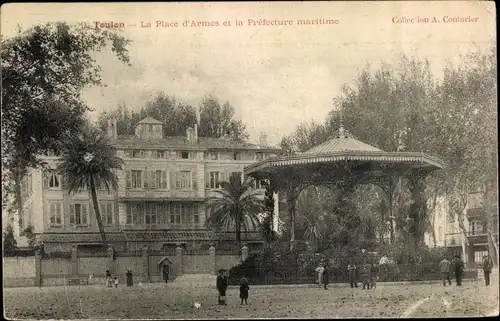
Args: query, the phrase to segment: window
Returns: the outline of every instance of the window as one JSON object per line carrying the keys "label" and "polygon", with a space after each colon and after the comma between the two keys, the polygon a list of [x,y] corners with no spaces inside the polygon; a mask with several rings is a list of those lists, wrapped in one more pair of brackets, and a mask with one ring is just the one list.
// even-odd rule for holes
{"label": "window", "polygon": [[263,160],[264,156],[263,158],[263,153],[261,152],[257,152],[255,155],[257,161]]}
{"label": "window", "polygon": [[49,207],[50,223],[51,226],[61,226],[62,224],[62,218],[61,203],[57,202],[52,202],[54,203],[49,203]]}
{"label": "window", "polygon": [[151,203],[152,204],[147,204],[146,208],[145,219],[145,224],[156,224],[157,222],[158,212],[158,208],[157,204]]}
{"label": "window", "polygon": [[242,172],[231,172],[231,176],[237,176],[241,181]]}
{"label": "window", "polygon": [[151,171],[151,188],[163,189],[167,189],[168,183],[167,176],[168,178],[167,171],[163,170],[157,170],[155,171]]}
{"label": "window", "polygon": [[104,225],[112,225],[113,223],[114,209],[113,211],[114,205],[112,202],[101,202],[103,203],[99,203],[100,212],[102,220]]}
{"label": "window", "polygon": [[156,151],[156,158],[167,158],[167,151],[163,150],[160,150]]}
{"label": "window", "polygon": [[135,158],[143,158],[144,156],[144,150],[133,150],[132,153],[132,157]]}
{"label": "window", "polygon": [[74,204],[70,204],[70,224],[78,226],[79,225],[88,225],[88,205],[84,203],[78,203]]}
{"label": "window", "polygon": [[252,185],[254,189],[259,189],[263,188],[262,183],[260,180],[254,179],[252,181]]}
{"label": "window", "polygon": [[181,205],[183,204],[177,203],[173,203],[171,207],[170,222],[172,224],[180,224],[181,222]]}
{"label": "window", "polygon": [[61,189],[61,175],[57,174],[58,173],[54,170],[49,170],[45,172],[44,176],[44,180],[43,184],[45,188]]}
{"label": "window", "polygon": [[179,171],[181,172],[177,172],[176,179],[176,189],[190,189],[191,187],[191,171]]}
{"label": "window", "polygon": [[128,203],[126,209],[126,224],[144,224],[144,203]]}
{"label": "window", "polygon": [[218,160],[218,153],[216,152],[211,152],[213,151],[209,152],[209,160]]}
{"label": "window", "polygon": [[233,155],[233,160],[241,160],[241,153],[239,152],[235,152]]}
{"label": "window", "polygon": [[149,133],[153,133],[153,125],[151,124],[149,124]]}
{"label": "window", "polygon": [[127,204],[126,209],[126,224],[132,224],[133,222],[133,213],[134,207],[133,209],[133,204]]}
{"label": "window", "polygon": [[172,203],[170,217],[170,224],[187,224],[188,227],[191,224],[199,224],[199,219],[198,204],[194,203],[195,204],[189,203]]}
{"label": "window", "polygon": [[193,154],[190,152],[183,151],[181,152],[177,152],[177,156],[178,158],[187,159],[193,158]]}
{"label": "window", "polygon": [[143,187],[142,182],[142,171],[140,170],[131,170],[126,172],[127,188],[141,188]]}

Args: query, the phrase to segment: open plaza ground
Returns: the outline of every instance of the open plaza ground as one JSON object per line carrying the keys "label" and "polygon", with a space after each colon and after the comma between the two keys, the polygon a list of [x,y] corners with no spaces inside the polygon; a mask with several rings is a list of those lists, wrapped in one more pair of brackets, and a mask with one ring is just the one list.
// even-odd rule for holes
{"label": "open plaza ground", "polygon": [[[207,284],[183,284],[174,282],[167,284],[137,284],[132,287],[105,288],[100,285],[63,287],[19,288],[4,288],[5,317],[9,318],[32,319],[142,319],[146,318],[159,319],[194,318],[335,318],[358,317],[408,317],[485,316],[498,314],[498,280],[493,280],[491,287],[485,287],[483,281],[465,281],[461,288],[454,285],[445,287],[438,283],[428,284],[387,284],[379,283],[375,289],[368,291],[357,288],[352,289],[344,284],[340,285],[332,284],[327,291],[319,287],[283,286],[250,286],[249,305],[240,305],[237,287],[230,287],[227,292],[228,306],[217,306],[217,292],[214,286]],[[200,303],[199,309],[195,307],[195,303]]]}

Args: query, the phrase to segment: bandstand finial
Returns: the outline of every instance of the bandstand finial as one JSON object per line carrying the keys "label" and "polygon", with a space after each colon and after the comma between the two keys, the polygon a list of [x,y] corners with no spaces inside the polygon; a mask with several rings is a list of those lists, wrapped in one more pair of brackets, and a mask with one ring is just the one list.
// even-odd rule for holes
{"label": "bandstand finial", "polygon": [[344,119],[342,111],[340,113],[340,122],[339,126],[338,135],[339,138],[346,137],[346,134],[344,126]]}

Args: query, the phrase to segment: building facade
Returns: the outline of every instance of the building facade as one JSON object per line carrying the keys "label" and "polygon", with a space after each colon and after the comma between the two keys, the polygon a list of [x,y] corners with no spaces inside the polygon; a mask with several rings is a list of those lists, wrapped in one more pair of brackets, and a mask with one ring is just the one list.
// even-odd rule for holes
{"label": "building facade", "polygon": [[[266,135],[261,134],[259,144],[242,143],[223,138],[198,137],[197,128],[188,128],[185,137],[163,137],[163,123],[148,117],[137,123],[133,136],[117,136],[116,121],[108,122],[107,135],[125,164],[122,169],[116,171],[119,187],[117,191],[97,190],[101,216],[108,241],[119,252],[132,252],[146,247],[159,251],[178,247],[200,249],[226,239],[234,239],[234,233],[217,233],[205,225],[207,217],[206,199],[215,196],[219,183],[226,180],[233,174],[243,176],[243,170],[245,166],[276,154],[280,150],[267,146]],[[32,223],[38,239],[42,241],[46,252],[68,252],[75,243],[82,250],[100,247],[100,237],[91,199],[88,190],[69,195],[65,187],[65,180],[56,170],[61,158],[54,156],[42,156],[47,164],[46,169],[32,169],[22,183],[23,210],[20,214],[20,229]],[[242,237],[249,243],[262,242],[259,233],[253,230]],[[254,182],[254,188],[261,189],[260,182]]]}

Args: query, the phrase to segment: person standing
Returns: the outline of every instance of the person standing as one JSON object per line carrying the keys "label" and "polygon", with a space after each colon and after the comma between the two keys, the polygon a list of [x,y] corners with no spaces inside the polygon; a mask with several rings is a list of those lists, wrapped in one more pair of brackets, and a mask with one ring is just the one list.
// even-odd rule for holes
{"label": "person standing", "polygon": [[168,284],[169,276],[169,266],[167,265],[163,265],[163,278],[166,284],[167,282]]}
{"label": "person standing", "polygon": [[113,282],[111,274],[109,270],[106,270],[106,280],[105,278],[106,283],[106,287],[111,287],[113,286]]}
{"label": "person standing", "polygon": [[316,269],[315,271],[318,273],[318,286],[321,286],[322,282],[322,277],[324,270],[324,268],[322,264],[320,264]]}
{"label": "person standing", "polygon": [[381,270],[382,273],[383,271],[383,278],[385,282],[387,279],[388,268],[389,260],[386,254],[385,255],[384,253],[379,262],[379,266]]}
{"label": "person standing", "polygon": [[492,266],[493,265],[491,260],[488,255],[485,255],[483,258],[483,264],[482,266],[484,274],[485,284],[487,286],[491,285],[490,284],[490,278]]}
{"label": "person standing", "polygon": [[324,270],[322,274],[322,282],[324,286],[324,290],[327,290],[327,287],[329,283],[329,273],[327,264],[325,262],[324,266]]}
{"label": "person standing", "polygon": [[227,305],[226,300],[226,292],[228,285],[228,280],[226,275],[225,275],[223,270],[219,270],[216,280],[216,287],[219,293],[218,300],[218,304],[221,305]]}
{"label": "person standing", "polygon": [[440,271],[442,275],[443,286],[446,286],[446,281],[451,287],[450,271],[451,267],[451,263],[445,256],[441,262],[440,260],[439,267]]}
{"label": "person standing", "polygon": [[453,261],[453,264],[455,275],[457,286],[461,286],[462,284],[462,276],[464,268],[464,264],[459,255],[455,255],[455,257]]}
{"label": "person standing", "polygon": [[131,270],[127,269],[126,275],[126,279],[127,287],[129,287],[133,285],[133,281],[132,274]]}
{"label": "person standing", "polygon": [[357,287],[356,272],[357,268],[355,264],[351,261],[350,265],[349,263],[348,266],[348,275],[351,288]]}
{"label": "person standing", "polygon": [[249,289],[248,280],[244,277],[243,277],[240,282],[240,294],[241,304],[245,303],[247,306],[248,302],[247,302],[249,295]]}

